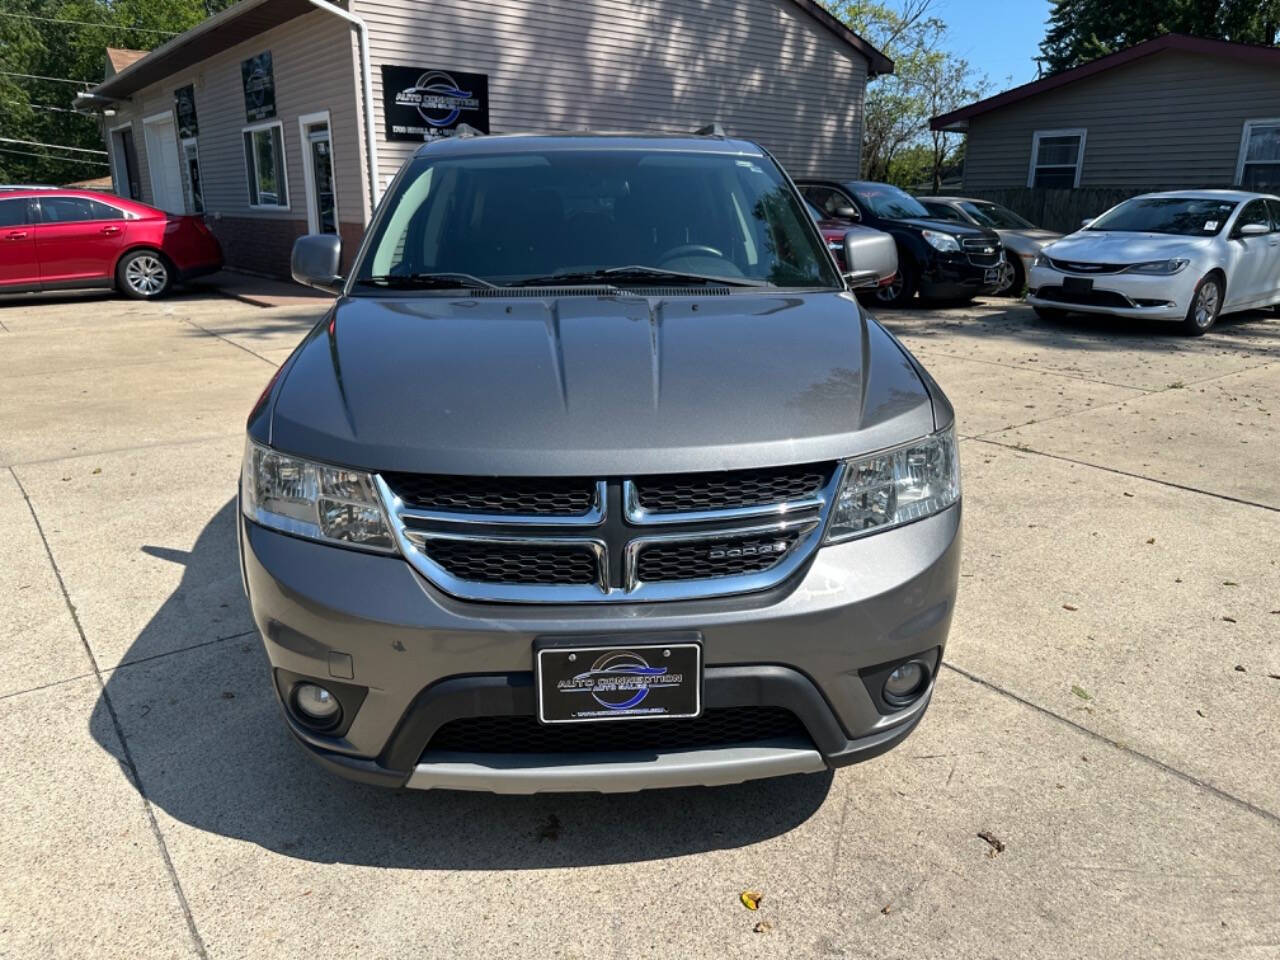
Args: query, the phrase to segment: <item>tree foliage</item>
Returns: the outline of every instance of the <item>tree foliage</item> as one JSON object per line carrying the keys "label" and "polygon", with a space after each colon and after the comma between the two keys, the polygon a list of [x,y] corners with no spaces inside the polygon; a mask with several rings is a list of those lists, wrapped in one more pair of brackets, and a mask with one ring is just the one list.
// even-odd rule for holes
{"label": "tree foliage", "polygon": [[1274,45],[1280,30],[1280,0],[1125,0],[1124,4],[1110,0],[1053,0],[1046,36],[1040,45],[1039,61],[1045,73],[1055,73],[1167,33],[1177,33],[1242,42]]}
{"label": "tree foliage", "polygon": [[[96,119],[69,111],[75,94],[103,79],[106,46],[149,50],[230,4],[233,0],[2,0],[0,22],[0,137],[97,150],[102,150],[102,133]],[[0,183],[64,183],[108,174],[104,156],[0,142]],[[50,80],[26,79],[13,73],[82,81],[80,85]]]}
{"label": "tree foliage", "polygon": [[855,0],[833,0],[827,9],[895,61],[893,74],[875,78],[868,85],[864,110],[862,165],[863,177],[905,185],[931,181],[936,187],[949,164],[954,145],[948,134],[928,130],[929,119],[981,97],[990,84],[965,60],[945,50],[946,26],[933,12],[933,0]]}

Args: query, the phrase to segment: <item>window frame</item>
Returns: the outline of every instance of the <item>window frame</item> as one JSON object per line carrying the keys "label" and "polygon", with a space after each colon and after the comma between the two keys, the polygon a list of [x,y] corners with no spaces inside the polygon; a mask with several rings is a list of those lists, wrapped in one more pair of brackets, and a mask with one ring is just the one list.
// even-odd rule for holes
{"label": "window frame", "polygon": [[[113,204],[94,198],[63,195],[55,193],[48,197],[27,198],[36,201],[33,211],[29,203],[28,216],[36,215],[29,223],[33,226],[50,226],[83,223],[113,223],[119,220],[136,219],[129,212]],[[55,201],[75,201],[90,204],[90,211],[96,213],[96,207],[102,207],[116,212],[119,216],[109,217],[92,216],[84,219],[69,220],[45,219],[44,203]]]}
{"label": "window frame", "polygon": [[20,222],[6,225],[0,225],[0,229],[16,229],[22,227],[35,225],[36,221],[33,215],[36,211],[32,209],[30,198],[26,197],[7,197],[0,194],[0,205],[12,203],[22,205],[21,209],[25,211],[23,218]]}
{"label": "window frame", "polygon": [[309,127],[324,122],[327,128],[329,140],[330,162],[333,172],[333,190],[334,220],[336,235],[341,236],[340,221],[338,210],[337,160],[334,145],[334,130],[329,109],[300,115],[298,121],[306,197],[308,228],[308,234],[318,234],[320,215],[318,210],[312,211],[312,201],[314,194],[315,176],[308,132]]}
{"label": "window frame", "polygon": [[[1280,127],[1280,118],[1264,118],[1260,119],[1246,119],[1243,123],[1234,181],[1234,185],[1239,186],[1243,185],[1243,178],[1245,167],[1248,162],[1246,159],[1250,137],[1255,126],[1275,126]],[[1255,163],[1263,163],[1280,165],[1280,161],[1251,161]]]}
{"label": "window frame", "polygon": [[[287,149],[284,124],[281,119],[273,119],[241,127],[241,148],[244,158],[247,194],[246,200],[248,209],[262,211],[290,211],[292,198],[288,180],[287,159]],[[254,193],[260,194],[256,150],[245,150],[245,136],[277,127],[280,131],[281,156],[280,161],[280,171],[283,182],[284,204],[265,204],[253,202]],[[247,191],[251,181],[255,189]]]}
{"label": "window frame", "polygon": [[136,201],[140,199],[133,197],[132,183],[128,178],[128,161],[123,144],[123,137],[120,138],[121,146],[119,150],[116,149],[116,134],[128,130],[132,140],[134,136],[133,129],[134,124],[132,119],[108,128],[107,133],[107,142],[109,146],[109,155],[114,192],[119,196]]}
{"label": "window frame", "polygon": [[[1033,133],[1027,182],[1027,188],[1035,188],[1036,171],[1039,166],[1063,167],[1066,165],[1038,164],[1038,153],[1041,140],[1048,138],[1075,136],[1079,138],[1079,146],[1075,165],[1074,180],[1071,189],[1079,189],[1084,164],[1087,136],[1087,128],[1063,128],[1058,129],[1035,130]],[[1056,189],[1044,187],[1038,189]]]}

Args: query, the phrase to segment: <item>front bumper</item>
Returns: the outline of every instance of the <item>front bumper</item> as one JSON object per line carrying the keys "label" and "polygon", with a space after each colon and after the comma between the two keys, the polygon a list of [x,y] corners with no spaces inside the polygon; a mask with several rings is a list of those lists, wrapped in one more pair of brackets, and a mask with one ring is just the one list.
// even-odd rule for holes
{"label": "front bumper", "polygon": [[995,264],[973,263],[966,254],[934,254],[923,267],[919,283],[919,294],[926,299],[958,299],[991,294],[1000,287],[999,276],[1005,262],[1003,254]]}
{"label": "front bumper", "polygon": [[[904,710],[886,709],[871,693],[861,674],[872,667],[919,654],[940,662],[954,606],[960,553],[959,504],[937,515],[881,534],[819,549],[809,566],[784,586],[757,594],[684,602],[539,607],[461,602],[438,591],[401,559],[330,547],[269,531],[240,517],[241,560],[252,610],[278,681],[277,698],[288,695],[280,676],[298,676],[360,687],[364,697],[340,735],[315,734],[284,711],[291,732],[321,764],[342,775],[389,786],[438,787],[522,793],[575,790],[621,790],[737,782],[763,776],[817,771],[875,756],[906,738],[928,708],[929,692]],[[801,720],[808,737],[689,750],[575,754],[448,754],[430,749],[431,736],[446,722],[463,716],[533,716],[533,644],[536,637],[577,635],[597,643],[665,632],[699,632],[705,653],[704,704],[707,709],[748,705],[785,707]]]}
{"label": "front bumper", "polygon": [[1047,266],[1035,266],[1028,273],[1028,303],[1044,308],[1109,315],[1179,321],[1185,317],[1200,275],[1189,267],[1177,274],[1161,276],[1124,273],[1101,274],[1089,276],[1093,283],[1093,292],[1087,295],[1069,294],[1062,289],[1066,277],[1084,277],[1084,274],[1068,274]]}

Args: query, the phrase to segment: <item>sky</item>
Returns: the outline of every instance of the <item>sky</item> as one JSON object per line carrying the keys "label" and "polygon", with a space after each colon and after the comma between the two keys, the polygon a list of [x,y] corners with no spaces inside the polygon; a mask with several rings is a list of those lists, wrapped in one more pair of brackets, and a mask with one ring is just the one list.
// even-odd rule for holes
{"label": "sky", "polygon": [[1039,43],[1043,38],[1050,5],[1049,0],[935,0],[934,13],[948,25],[948,45],[951,52],[970,61],[978,71],[987,74],[992,84],[991,94],[1036,79],[1036,66],[1032,58],[1038,54]]}

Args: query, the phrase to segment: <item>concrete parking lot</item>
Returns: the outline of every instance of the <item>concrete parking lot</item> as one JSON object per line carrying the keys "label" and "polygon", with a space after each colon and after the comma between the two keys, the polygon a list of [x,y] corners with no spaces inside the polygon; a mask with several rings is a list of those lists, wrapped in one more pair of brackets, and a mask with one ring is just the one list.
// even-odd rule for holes
{"label": "concrete parking lot", "polygon": [[[273,371],[324,308],[314,301],[262,307],[204,290],[153,305],[81,295],[0,300],[0,651],[0,720],[6,731],[0,768],[0,957],[708,957],[927,958],[1280,957],[1280,318],[1258,313],[1227,319],[1200,341],[1100,318],[1045,324],[1012,300],[883,315],[953,398],[964,438],[965,556],[959,608],[934,704],[919,730],[896,752],[838,773],[702,790],[601,797],[389,793],[332,778],[300,754],[281,725],[235,563],[234,494],[245,414]],[[746,888],[765,894],[754,914],[737,899]]]}

